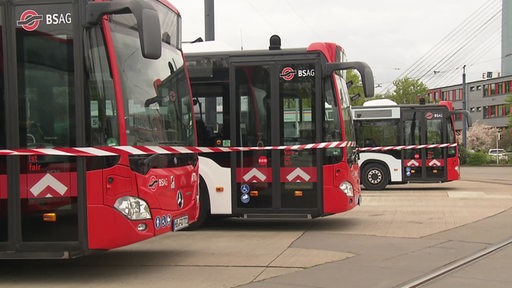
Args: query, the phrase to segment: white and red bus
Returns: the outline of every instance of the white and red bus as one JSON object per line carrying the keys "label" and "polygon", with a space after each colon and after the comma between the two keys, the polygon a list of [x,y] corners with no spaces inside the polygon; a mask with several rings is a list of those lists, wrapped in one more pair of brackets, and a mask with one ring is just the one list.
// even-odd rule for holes
{"label": "white and red bus", "polygon": [[382,190],[389,184],[398,184],[414,182],[445,182],[460,179],[460,172],[459,149],[457,144],[454,120],[460,114],[467,118],[467,112],[454,110],[451,102],[443,101],[438,104],[414,105],[398,105],[389,99],[378,99],[365,102],[363,106],[352,107],[356,134],[356,140],[360,156],[361,182],[366,189],[375,190]]}
{"label": "white and red bus", "polygon": [[[256,151],[232,152],[200,155],[200,191],[201,207],[199,223],[210,215],[222,215],[249,218],[311,218],[338,213],[352,209],[360,203],[359,169],[354,144],[355,138],[345,75],[347,69],[357,69],[362,75],[366,96],[373,96],[373,76],[370,68],[363,62],[346,62],[343,49],[334,43],[314,43],[303,49],[282,49],[272,43],[278,36],[272,36],[270,50],[207,52],[185,53],[196,107],[195,114],[197,121],[198,145],[208,147],[263,147],[270,148]],[[294,149],[289,146],[338,141],[340,146],[322,149]]]}
{"label": "white and red bus", "polygon": [[[68,258],[127,245],[171,231],[182,229],[197,219],[198,167],[197,154],[158,153],[160,145],[196,145],[191,94],[181,46],[181,15],[165,0],[113,1],[1,1],[0,5],[0,110],[3,118],[0,127],[0,222],[0,258]],[[80,151],[90,156],[78,156],[71,151]],[[99,147],[117,146],[108,151]]]}

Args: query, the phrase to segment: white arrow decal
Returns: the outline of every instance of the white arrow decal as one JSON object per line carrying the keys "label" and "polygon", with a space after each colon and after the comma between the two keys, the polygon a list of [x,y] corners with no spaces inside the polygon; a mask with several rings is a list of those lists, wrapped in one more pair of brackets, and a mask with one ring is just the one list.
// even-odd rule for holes
{"label": "white arrow decal", "polygon": [[[292,181],[294,179],[299,176],[304,180],[307,182],[311,177],[310,176],[310,175],[305,172],[301,169],[300,168],[296,168],[295,170],[290,173],[287,177],[288,181]],[[299,180],[295,182],[302,182]]]}
{"label": "white arrow decal", "polygon": [[59,194],[64,195],[68,188],[58,180],[54,177],[49,174],[46,174],[43,178],[38,181],[30,190],[31,191],[33,195],[37,197],[45,188],[49,186],[59,193]]}
{"label": "white arrow decal", "polygon": [[408,162],[407,166],[419,166],[419,163],[414,160],[410,160],[412,161]]}
{"label": "white arrow decal", "polygon": [[[256,177],[262,181],[264,181],[266,178],[266,176],[257,169],[256,168],[252,168],[248,173],[243,176],[243,178],[245,181],[249,181],[251,178]],[[252,181],[255,182],[257,181]]]}
{"label": "white arrow decal", "polygon": [[429,166],[441,166],[441,163],[436,160],[432,160],[429,164]]}

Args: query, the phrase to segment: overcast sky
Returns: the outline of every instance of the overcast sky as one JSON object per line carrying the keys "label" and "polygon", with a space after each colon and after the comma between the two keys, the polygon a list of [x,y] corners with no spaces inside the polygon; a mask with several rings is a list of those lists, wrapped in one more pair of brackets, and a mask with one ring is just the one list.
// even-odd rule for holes
{"label": "overcast sky", "polygon": [[[319,41],[336,42],[344,48],[350,61],[364,61],[372,67],[376,83],[386,84],[391,82],[423,56],[445,36],[490,0],[486,0],[344,0],[215,0],[215,39],[223,42],[234,49],[268,49],[268,38],[275,33],[281,36],[283,48],[306,47],[309,43]],[[204,38],[204,0],[169,0],[181,13],[183,20],[183,41],[190,41],[200,37]],[[496,47],[483,56],[479,65],[466,68],[469,81],[475,81],[480,79],[482,72],[500,70],[500,47],[497,42]]]}

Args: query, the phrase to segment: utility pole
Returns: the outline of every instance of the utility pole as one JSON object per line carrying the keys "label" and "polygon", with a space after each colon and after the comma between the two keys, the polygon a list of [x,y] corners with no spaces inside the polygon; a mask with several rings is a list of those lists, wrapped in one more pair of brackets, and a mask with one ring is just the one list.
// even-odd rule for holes
{"label": "utility pole", "polygon": [[[215,41],[215,32],[214,9],[214,0],[204,0],[205,29],[205,41]],[[207,123],[216,123],[216,109],[211,109],[206,111],[203,120]],[[207,97],[205,100],[205,107],[216,107],[216,101],[217,101],[215,97]]]}
{"label": "utility pole", "polygon": [[[466,65],[463,66],[462,83],[463,103],[462,101],[463,106],[462,108],[466,111],[468,111],[468,99],[466,85],[466,74],[465,70],[466,66]],[[467,128],[468,124],[466,117],[463,117],[462,128],[462,143],[464,148],[467,148]],[[469,112],[468,114],[465,115],[469,115]]]}
{"label": "utility pole", "polygon": [[205,28],[205,41],[211,41],[215,40],[215,33],[214,12],[214,0],[204,0]]}
{"label": "utility pole", "polygon": [[499,153],[499,140],[501,139],[501,135],[499,131],[498,130],[496,137],[496,164],[499,164],[499,159],[501,155],[501,153]]}

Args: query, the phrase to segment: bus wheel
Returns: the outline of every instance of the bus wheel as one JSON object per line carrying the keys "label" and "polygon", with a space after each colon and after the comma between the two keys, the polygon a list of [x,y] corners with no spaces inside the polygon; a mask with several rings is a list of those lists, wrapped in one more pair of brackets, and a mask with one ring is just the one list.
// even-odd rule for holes
{"label": "bus wheel", "polygon": [[376,163],[370,163],[363,168],[361,176],[361,181],[365,188],[369,190],[380,190],[384,189],[387,185],[389,181],[389,177],[386,169],[383,165]]}
{"label": "bus wheel", "polygon": [[199,214],[196,222],[193,223],[188,226],[185,230],[197,230],[207,220],[210,215],[210,204],[209,193],[205,182],[202,177],[201,179],[200,177],[199,192],[199,199],[200,203]]}

